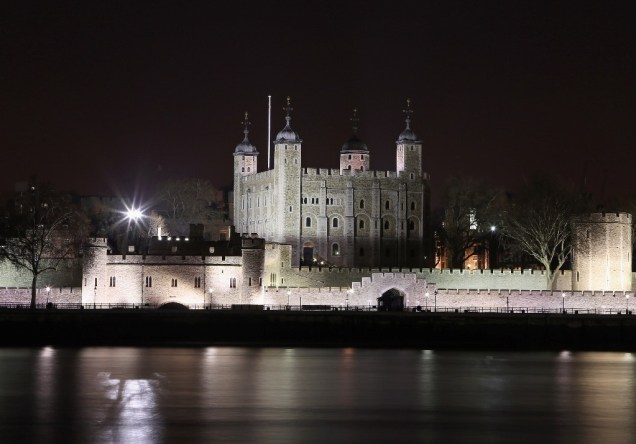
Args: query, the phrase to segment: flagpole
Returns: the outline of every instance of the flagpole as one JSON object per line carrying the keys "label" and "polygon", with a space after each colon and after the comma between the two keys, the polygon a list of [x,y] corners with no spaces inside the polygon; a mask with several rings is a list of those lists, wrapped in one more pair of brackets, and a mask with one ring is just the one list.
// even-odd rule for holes
{"label": "flagpole", "polygon": [[271,138],[271,95],[268,95],[268,130],[267,151],[268,155],[267,164],[267,168],[269,171],[270,167],[270,162],[271,156],[270,152]]}

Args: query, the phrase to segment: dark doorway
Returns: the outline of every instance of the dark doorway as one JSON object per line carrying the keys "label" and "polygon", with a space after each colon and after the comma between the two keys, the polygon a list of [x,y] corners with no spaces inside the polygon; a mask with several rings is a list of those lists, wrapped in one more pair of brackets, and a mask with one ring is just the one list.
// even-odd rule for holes
{"label": "dark doorway", "polygon": [[308,266],[312,266],[313,264],[314,251],[314,247],[313,243],[309,242],[306,242],[303,246],[302,265]]}
{"label": "dark doorway", "polygon": [[404,293],[399,290],[395,288],[393,288],[383,293],[381,297],[377,298],[378,304],[378,311],[404,311]]}

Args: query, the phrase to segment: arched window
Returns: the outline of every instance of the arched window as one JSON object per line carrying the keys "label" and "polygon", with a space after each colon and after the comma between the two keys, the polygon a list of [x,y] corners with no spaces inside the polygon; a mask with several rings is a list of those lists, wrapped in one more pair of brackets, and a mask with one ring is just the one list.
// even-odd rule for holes
{"label": "arched window", "polygon": [[410,209],[413,211],[415,210],[415,203],[413,200],[411,203]]}
{"label": "arched window", "polygon": [[360,202],[360,209],[364,209],[364,204],[365,206],[364,200],[363,198]]}
{"label": "arched window", "polygon": [[311,227],[311,219],[310,217],[306,217],[306,219],[305,223],[306,227]]}
{"label": "arched window", "polygon": [[335,217],[332,220],[332,226],[333,228],[337,228],[338,226],[338,219],[339,218]]}
{"label": "arched window", "polygon": [[339,255],[339,245],[337,243],[333,243],[335,244],[332,244],[332,255],[336,256]]}
{"label": "arched window", "polygon": [[389,222],[390,221],[386,220],[384,222],[384,229],[387,230],[389,229]]}
{"label": "arched window", "polygon": [[360,229],[364,229],[365,225],[364,222],[365,221],[361,219],[360,221],[359,219],[359,227]]}
{"label": "arched window", "polygon": [[412,219],[410,222],[409,220],[409,224],[408,226],[409,230],[414,230],[415,228],[415,223]]}
{"label": "arched window", "polygon": [[390,209],[390,202],[388,199],[385,203],[385,209],[388,210]]}

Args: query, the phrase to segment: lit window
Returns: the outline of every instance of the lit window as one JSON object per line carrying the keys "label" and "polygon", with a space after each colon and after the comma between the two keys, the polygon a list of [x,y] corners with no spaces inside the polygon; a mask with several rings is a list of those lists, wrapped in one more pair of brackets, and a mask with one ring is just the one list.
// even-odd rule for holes
{"label": "lit window", "polygon": [[332,255],[336,256],[339,255],[339,245],[336,243],[335,242],[332,246]]}

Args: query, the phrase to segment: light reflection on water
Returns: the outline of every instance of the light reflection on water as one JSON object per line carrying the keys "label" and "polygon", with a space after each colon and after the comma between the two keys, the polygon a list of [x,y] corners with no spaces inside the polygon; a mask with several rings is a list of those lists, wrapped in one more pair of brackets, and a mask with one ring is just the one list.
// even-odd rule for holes
{"label": "light reflection on water", "polygon": [[121,443],[192,442],[332,443],[343,442],[475,442],[528,442],[625,443],[636,442],[636,360],[631,353],[526,353],[407,350],[245,348],[219,347],[211,348],[158,348],[0,349],[0,442],[88,442]]}

